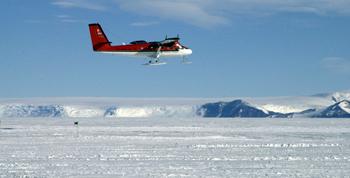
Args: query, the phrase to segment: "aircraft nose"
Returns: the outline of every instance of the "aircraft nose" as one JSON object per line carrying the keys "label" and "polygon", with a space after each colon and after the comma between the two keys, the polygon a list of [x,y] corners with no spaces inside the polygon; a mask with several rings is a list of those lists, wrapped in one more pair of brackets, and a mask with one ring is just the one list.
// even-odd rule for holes
{"label": "aircraft nose", "polygon": [[187,55],[188,55],[192,54],[192,50],[190,49],[185,50],[187,51]]}

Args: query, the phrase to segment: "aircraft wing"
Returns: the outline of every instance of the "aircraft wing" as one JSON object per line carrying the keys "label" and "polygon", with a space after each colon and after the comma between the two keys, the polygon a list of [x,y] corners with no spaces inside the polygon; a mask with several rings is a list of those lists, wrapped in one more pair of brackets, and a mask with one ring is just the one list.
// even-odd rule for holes
{"label": "aircraft wing", "polygon": [[161,46],[166,46],[170,44],[174,45],[173,44],[177,41],[181,39],[177,37],[178,38],[166,38],[165,40],[158,42],[158,45]]}

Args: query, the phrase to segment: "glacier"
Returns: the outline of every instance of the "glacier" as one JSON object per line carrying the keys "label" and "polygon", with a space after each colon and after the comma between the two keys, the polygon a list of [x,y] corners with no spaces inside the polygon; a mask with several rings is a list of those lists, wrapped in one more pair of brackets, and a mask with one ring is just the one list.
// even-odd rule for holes
{"label": "glacier", "polygon": [[102,111],[100,110],[93,109],[83,108],[77,106],[61,105],[35,105],[13,104],[3,104],[5,105],[0,105],[0,117],[95,117],[100,116]]}
{"label": "glacier", "polygon": [[197,106],[181,105],[183,106],[155,106],[133,107],[120,107],[110,108],[105,112],[104,116],[107,117],[155,117],[159,118],[170,117],[178,118],[183,117],[194,117],[196,112],[198,108]]}

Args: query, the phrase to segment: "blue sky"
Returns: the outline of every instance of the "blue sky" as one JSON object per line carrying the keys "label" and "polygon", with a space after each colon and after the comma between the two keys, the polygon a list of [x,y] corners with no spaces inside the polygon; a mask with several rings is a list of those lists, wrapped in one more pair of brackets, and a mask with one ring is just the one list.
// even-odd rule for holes
{"label": "blue sky", "polygon": [[[1,0],[0,18],[2,23],[0,50],[1,54],[0,67],[0,98],[61,97],[167,97],[204,98],[235,97],[254,97],[308,95],[323,92],[350,90],[350,2],[337,0],[330,1],[320,0],[288,0],[284,1],[268,0],[261,1],[255,0],[179,0],[175,1],[161,0],[132,0],[128,1],[114,0],[63,0],[39,1]],[[116,45],[136,40],[157,41],[180,34],[180,44],[192,48],[193,54],[187,57],[194,64],[180,66],[181,58],[169,58],[166,66],[142,66],[148,59],[109,55],[93,52],[88,29],[88,23],[100,23],[109,39]]]}

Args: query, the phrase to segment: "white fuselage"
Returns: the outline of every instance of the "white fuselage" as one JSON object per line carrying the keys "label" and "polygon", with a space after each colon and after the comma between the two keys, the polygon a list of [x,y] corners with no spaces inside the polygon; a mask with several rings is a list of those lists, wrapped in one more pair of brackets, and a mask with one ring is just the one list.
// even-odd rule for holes
{"label": "white fuselage", "polygon": [[[101,53],[126,56],[134,57],[153,58],[157,58],[156,53],[157,55],[157,51],[101,51]],[[186,56],[192,54],[192,50],[187,48],[182,48],[184,49],[180,49],[171,51],[163,50],[165,51],[160,51],[158,59],[159,58],[166,58],[177,57],[181,57]]]}

